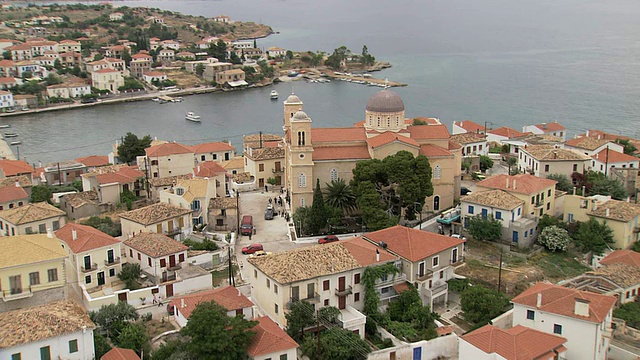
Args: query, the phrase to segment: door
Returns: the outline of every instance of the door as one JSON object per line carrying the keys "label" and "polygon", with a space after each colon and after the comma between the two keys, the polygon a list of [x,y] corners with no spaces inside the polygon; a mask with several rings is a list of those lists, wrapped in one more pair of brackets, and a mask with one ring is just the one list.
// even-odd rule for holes
{"label": "door", "polygon": [[170,284],[166,286],[166,297],[172,297],[174,295],[173,288],[173,284]]}
{"label": "door", "polygon": [[345,277],[339,277],[338,286],[338,291],[344,291],[345,289]]}
{"label": "door", "polygon": [[338,299],[338,307],[341,311],[342,310],[346,308],[346,296],[340,296]]}
{"label": "door", "polygon": [[91,260],[90,256],[85,256],[84,259],[84,269],[91,269]]}
{"label": "door", "polygon": [[280,172],[281,170],[281,163],[282,162],[276,161],[274,165],[275,166],[275,170],[276,172]]}
{"label": "door", "polygon": [[97,275],[97,282],[98,286],[104,285],[105,283],[105,273],[103,272],[98,272]]}
{"label": "door", "polygon": [[313,283],[309,283],[307,286],[307,298],[310,299],[314,297],[315,295],[315,284]]}
{"label": "door", "polygon": [[439,196],[435,196],[434,199],[434,203],[433,207],[434,211],[439,211],[440,204],[440,198]]}
{"label": "door", "polygon": [[297,286],[293,286],[291,289],[291,295],[292,301],[297,301],[300,299],[299,292],[299,287]]}
{"label": "door", "polygon": [[169,258],[169,267],[175,267],[176,264],[176,260],[175,255],[170,255]]}
{"label": "door", "polygon": [[488,213],[487,209],[482,209],[482,213],[481,211],[482,217],[483,219],[487,219]]}
{"label": "door", "polygon": [[452,251],[452,263],[456,263],[458,260],[458,249],[456,248],[455,247]]}
{"label": "door", "polygon": [[518,241],[518,237],[519,233],[517,231],[513,231],[513,236],[512,241],[515,243],[519,242]]}
{"label": "door", "polygon": [[259,186],[260,188],[264,187],[264,180],[265,179],[261,178],[259,180]]}
{"label": "door", "polygon": [[425,275],[425,264],[426,263],[423,262],[419,263],[419,271],[418,276],[421,277]]}
{"label": "door", "polygon": [[111,264],[115,261],[114,256],[114,250],[111,249],[107,251],[107,261],[110,265]]}
{"label": "door", "polygon": [[422,356],[421,357],[422,352],[422,348],[420,347],[418,347],[413,349],[413,360],[421,360]]}

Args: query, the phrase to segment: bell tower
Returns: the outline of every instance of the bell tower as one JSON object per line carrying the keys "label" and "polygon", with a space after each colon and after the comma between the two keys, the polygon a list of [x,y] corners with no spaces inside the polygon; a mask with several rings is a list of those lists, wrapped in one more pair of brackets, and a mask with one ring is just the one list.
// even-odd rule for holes
{"label": "bell tower", "polygon": [[303,110],[303,103],[298,96],[292,93],[284,102],[284,116],[283,129],[285,133],[290,127],[291,118],[293,117],[296,112]]}
{"label": "bell tower", "polygon": [[288,157],[290,161],[290,166],[288,167],[290,184],[288,188],[291,195],[291,208],[295,211],[298,207],[305,206],[311,206],[313,197],[313,162],[312,157],[313,149],[311,135],[311,129],[312,121],[307,114],[302,111],[296,111],[290,121],[290,140]]}

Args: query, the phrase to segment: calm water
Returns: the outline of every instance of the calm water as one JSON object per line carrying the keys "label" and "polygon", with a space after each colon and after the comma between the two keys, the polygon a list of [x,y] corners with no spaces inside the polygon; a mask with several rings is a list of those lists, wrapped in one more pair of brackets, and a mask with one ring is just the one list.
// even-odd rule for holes
{"label": "calm water", "polygon": [[[374,56],[393,63],[394,67],[375,76],[408,83],[409,87],[395,89],[403,98],[409,116],[435,116],[450,126],[453,120],[471,119],[480,123],[487,121],[519,129],[527,123],[558,120],[575,132],[596,128],[639,136],[640,90],[640,3],[633,0],[592,1],[560,0],[525,1],[521,0],[402,0],[391,2],[356,0],[344,1],[270,0],[172,1],[114,1],[115,6],[150,6],[203,16],[228,15],[235,19],[266,23],[281,33],[257,41],[260,47],[278,46],[298,50],[321,50],[329,52],[343,44],[358,53],[365,43]],[[262,131],[279,132],[282,124],[282,101],[291,90],[292,84],[280,84],[275,87],[281,95],[280,101],[268,101],[269,89],[186,97],[184,103],[159,105],[150,101],[21,117],[8,120],[23,142],[21,153],[29,162],[62,160],[92,153],[108,153],[112,142],[128,131],[186,142],[228,139],[239,147],[242,133]],[[296,82],[292,87],[305,103],[305,109],[318,127],[347,126],[362,119],[367,98],[380,89],[347,83],[315,84]],[[203,124],[187,123],[182,116],[189,109],[203,115]]]}

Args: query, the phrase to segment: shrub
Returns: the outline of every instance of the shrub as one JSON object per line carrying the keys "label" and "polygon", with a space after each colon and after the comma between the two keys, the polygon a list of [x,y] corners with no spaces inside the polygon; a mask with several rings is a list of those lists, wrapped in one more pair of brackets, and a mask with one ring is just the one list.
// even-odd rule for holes
{"label": "shrub", "polygon": [[568,245],[571,239],[567,231],[566,230],[554,225],[545,228],[542,232],[539,237],[539,242],[546,247],[549,251],[566,251]]}

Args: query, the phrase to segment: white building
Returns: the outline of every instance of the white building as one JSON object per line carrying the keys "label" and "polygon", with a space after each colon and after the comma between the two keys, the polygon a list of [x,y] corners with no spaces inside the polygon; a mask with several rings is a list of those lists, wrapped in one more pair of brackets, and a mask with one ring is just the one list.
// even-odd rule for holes
{"label": "white building", "polygon": [[521,172],[526,172],[536,176],[545,178],[549,175],[554,174],[560,174],[569,177],[575,172],[581,173],[589,168],[591,158],[584,154],[576,151],[559,148],[547,145],[536,145],[520,147],[518,157],[518,167]]}
{"label": "white building", "polygon": [[189,208],[181,208],[177,205],[165,203],[158,203],[147,206],[120,214],[122,232],[123,236],[133,236],[140,233],[151,232],[168,236],[173,238],[177,237],[188,236],[191,232],[191,225],[190,216],[193,211]]}
{"label": "white building", "polygon": [[451,140],[461,145],[462,147],[462,156],[473,156],[488,155],[488,147],[487,136],[483,134],[479,133],[467,132],[469,133],[456,134],[451,136]]}
{"label": "white building", "polygon": [[268,56],[273,57],[282,57],[286,55],[286,51],[288,50],[282,48],[276,47],[269,47],[267,51]]}
{"label": "white building", "polygon": [[505,127],[496,128],[496,129],[487,130],[487,142],[497,142],[501,144],[506,140],[517,138],[524,137],[526,134],[505,126]]}
{"label": "white building", "polygon": [[15,106],[15,105],[12,93],[8,91],[0,91],[0,108],[4,109],[7,108],[11,108]]}
{"label": "white building", "polygon": [[552,122],[550,123],[544,123],[532,125],[528,125],[523,127],[523,132],[529,132],[535,134],[543,134],[550,135],[561,138],[566,141],[566,128],[557,122]]}
{"label": "white building", "polygon": [[613,331],[611,325],[613,308],[617,301],[615,297],[567,288],[561,286],[543,282],[539,282],[511,300],[514,304],[513,313],[513,326],[521,325],[550,334],[554,334],[567,338],[566,359],[595,360],[607,360],[607,354]]}
{"label": "white building", "polygon": [[180,327],[185,327],[191,314],[200,303],[214,301],[219,305],[223,307],[227,310],[227,316],[234,317],[237,315],[243,315],[245,319],[249,320],[254,318],[253,303],[236,288],[232,286],[228,286],[220,288],[212,289],[194,293],[179,297],[175,297],[170,304],[174,318]]}
{"label": "white building", "polygon": [[485,127],[470,120],[465,120],[463,121],[454,121],[452,125],[452,135],[467,133],[484,133]]}
{"label": "white building", "polygon": [[149,84],[151,84],[155,81],[159,81],[162,82],[166,80],[167,80],[167,74],[163,72],[159,71],[148,71],[143,73],[143,80]]}
{"label": "white building", "polygon": [[119,12],[114,12],[116,13],[111,13],[109,16],[109,20],[112,21],[121,21],[123,18],[124,14]]}
{"label": "white building", "polygon": [[640,168],[640,158],[607,148],[591,156],[591,170],[604,173],[608,176],[610,168]]}
{"label": "white building", "polygon": [[612,141],[598,138],[594,137],[582,136],[584,137],[579,137],[569,140],[564,143],[564,148],[567,149],[572,150],[583,153],[588,156],[592,156],[608,148],[615,151],[619,152],[623,152],[625,147]]}

